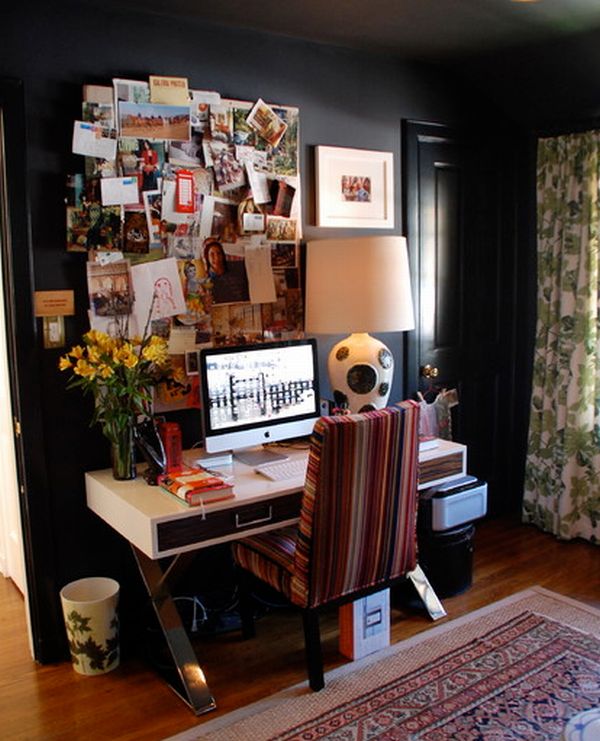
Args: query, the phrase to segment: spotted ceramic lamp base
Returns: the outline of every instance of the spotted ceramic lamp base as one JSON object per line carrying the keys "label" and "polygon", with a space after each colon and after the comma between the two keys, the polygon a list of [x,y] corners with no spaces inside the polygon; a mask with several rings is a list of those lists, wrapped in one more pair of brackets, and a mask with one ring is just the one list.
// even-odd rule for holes
{"label": "spotted ceramic lamp base", "polygon": [[389,349],[380,341],[366,333],[355,333],[336,344],[331,350],[328,360],[328,373],[336,407],[349,409],[353,413],[362,412],[385,407],[390,395],[394,364],[393,357]]}

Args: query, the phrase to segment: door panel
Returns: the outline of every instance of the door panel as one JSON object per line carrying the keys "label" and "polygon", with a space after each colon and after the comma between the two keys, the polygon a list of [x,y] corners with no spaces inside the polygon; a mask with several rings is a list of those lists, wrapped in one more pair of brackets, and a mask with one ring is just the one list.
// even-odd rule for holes
{"label": "door panel", "polygon": [[[506,183],[503,155],[493,139],[460,137],[448,127],[426,123],[404,122],[404,169],[405,220],[416,306],[417,328],[407,350],[407,390],[429,392],[425,398],[432,400],[440,388],[457,388],[460,403],[453,413],[453,438],[468,445],[468,471],[487,481],[489,486],[489,509],[492,514],[514,509],[521,492],[507,491],[511,477],[511,451],[514,416],[515,353],[513,342],[515,307],[515,240],[511,233],[513,193]],[[437,378],[422,378],[421,370],[426,364],[438,369]]]}

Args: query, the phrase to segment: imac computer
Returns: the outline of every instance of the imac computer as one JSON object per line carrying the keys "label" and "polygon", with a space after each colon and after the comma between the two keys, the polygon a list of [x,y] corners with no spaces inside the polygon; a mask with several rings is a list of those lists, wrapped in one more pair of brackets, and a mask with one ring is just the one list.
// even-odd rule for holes
{"label": "imac computer", "polygon": [[273,342],[255,345],[205,348],[200,351],[199,362],[200,385],[202,396],[202,416],[205,450],[208,454],[231,451],[238,460],[255,466],[285,456],[258,446],[310,434],[320,413],[316,343],[315,339],[304,339]]}

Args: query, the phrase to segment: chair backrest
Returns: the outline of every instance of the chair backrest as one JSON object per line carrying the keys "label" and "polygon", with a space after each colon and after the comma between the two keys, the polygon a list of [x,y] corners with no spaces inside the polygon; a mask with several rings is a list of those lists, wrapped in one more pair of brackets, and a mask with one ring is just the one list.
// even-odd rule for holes
{"label": "chair backrest", "polygon": [[418,430],[419,408],[416,402],[406,401],[395,407],[357,414],[322,418],[316,423],[312,438],[298,534],[291,588],[292,601],[302,606],[313,607],[373,586],[401,577],[417,565],[416,527],[417,500]]}

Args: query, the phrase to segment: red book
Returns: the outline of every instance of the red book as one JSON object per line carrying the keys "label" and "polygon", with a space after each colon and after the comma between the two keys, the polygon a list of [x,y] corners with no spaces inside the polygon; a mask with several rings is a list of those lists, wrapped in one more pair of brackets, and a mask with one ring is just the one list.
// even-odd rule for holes
{"label": "red book", "polygon": [[233,485],[222,478],[202,468],[193,467],[191,468],[183,468],[176,472],[172,472],[159,476],[158,482],[162,489],[174,496],[180,501],[190,506],[195,506],[233,498]]}

